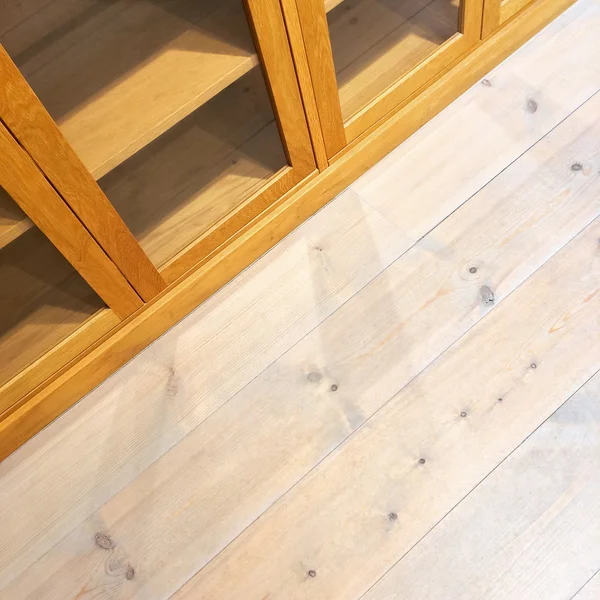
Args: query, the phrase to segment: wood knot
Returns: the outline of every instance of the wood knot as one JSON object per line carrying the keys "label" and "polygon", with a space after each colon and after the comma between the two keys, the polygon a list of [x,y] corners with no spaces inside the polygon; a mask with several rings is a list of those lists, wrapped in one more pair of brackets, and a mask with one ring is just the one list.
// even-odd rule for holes
{"label": "wood knot", "polygon": [[420,458],[418,462],[420,463],[418,464],[422,464],[421,465],[426,463],[426,459],[424,458]]}
{"label": "wood knot", "polygon": [[480,294],[483,302],[487,305],[493,304],[495,301],[495,296],[493,292],[489,287],[484,285],[480,289]]}
{"label": "wood knot", "polygon": [[314,578],[317,576],[317,572],[315,570],[311,569],[312,570],[309,570],[307,574],[308,574],[309,577]]}
{"label": "wood knot", "polygon": [[536,112],[538,108],[538,104],[535,100],[531,99],[528,99],[526,103],[526,108],[527,112],[531,113],[535,113]]}
{"label": "wood knot", "polygon": [[388,519],[393,522],[394,520],[395,522],[398,518],[398,517],[397,513],[393,512],[390,512],[388,515]]}
{"label": "wood knot", "polygon": [[490,80],[488,79],[483,79],[481,82],[482,85],[486,87],[492,87],[492,84]]}
{"label": "wood knot", "polygon": [[126,569],[125,576],[127,580],[131,580],[133,579],[135,575],[135,571],[134,567],[130,564],[128,564]]}
{"label": "wood knot", "polygon": [[578,172],[583,170],[583,166],[581,163],[577,162],[571,165],[571,170],[575,172]]}
{"label": "wood knot", "polygon": [[307,379],[311,382],[315,383],[320,381],[322,377],[322,375],[318,372],[310,372],[307,377]]}
{"label": "wood knot", "polygon": [[330,389],[331,389],[332,392],[336,392],[338,389],[338,385],[336,384],[332,384]]}
{"label": "wood knot", "polygon": [[108,534],[101,532],[97,532],[94,537],[94,541],[96,546],[104,550],[109,550],[114,548],[114,543]]}

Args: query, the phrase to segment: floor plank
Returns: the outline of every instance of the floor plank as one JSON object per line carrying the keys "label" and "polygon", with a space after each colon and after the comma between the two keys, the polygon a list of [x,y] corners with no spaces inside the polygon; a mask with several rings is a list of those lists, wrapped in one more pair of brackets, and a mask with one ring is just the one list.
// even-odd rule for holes
{"label": "floor plank", "polygon": [[598,600],[600,597],[600,571],[598,571],[592,579],[574,596],[572,600]]}
{"label": "floor plank", "polygon": [[[597,41],[600,34],[600,0],[581,0],[495,69],[479,84],[472,88],[354,183],[350,187],[400,227],[412,239],[417,240],[486,184],[489,180],[534,144],[547,132],[600,89],[600,47]],[[413,210],[404,210],[404,202],[409,202]]]}
{"label": "floor plank", "polygon": [[560,600],[573,597],[595,573],[600,563],[600,527],[593,526],[593,515],[600,515],[600,375],[596,375],[537,430],[504,462],[405,556],[364,596],[361,600],[436,600],[442,598],[457,600],[531,600],[535,599]]}
{"label": "floor plank", "polygon": [[[84,399],[0,465],[0,587],[19,574],[177,442],[387,266],[408,246],[405,240],[381,216],[349,191],[286,239]],[[65,493],[66,482],[73,493]]]}
{"label": "floor plank", "polygon": [[[0,465],[0,589],[0,598],[120,598],[167,599],[206,563],[211,563],[188,585],[208,597],[258,599],[266,584],[272,599],[323,598],[339,576],[341,597],[356,585],[362,592],[402,555],[405,543],[422,538],[422,528],[472,481],[496,464],[588,371],[598,348],[598,295],[580,303],[584,289],[593,289],[591,241],[570,270],[555,259],[535,272],[599,213],[597,98],[592,99],[542,141],[534,144],[600,88],[597,43],[600,0],[583,0],[489,77],[490,86],[479,84],[402,147],[353,187],[407,233],[403,237],[349,190],[13,456]],[[357,474],[373,488],[381,473],[364,471],[370,460],[381,460],[402,471],[402,507],[384,507],[387,479],[376,493],[375,520],[365,525],[363,513],[337,531],[352,508],[344,503],[355,481],[340,489],[341,473],[318,489],[327,461],[272,509],[273,503],[495,306],[499,306],[468,335],[431,369],[447,374],[447,381],[425,384],[434,376],[420,376],[393,403],[405,402],[385,431],[395,452],[355,454]],[[505,415],[469,393],[469,380],[473,386],[512,388],[500,405],[519,408]],[[300,511],[301,519],[275,532],[283,546],[261,546],[252,556],[253,543],[267,532],[262,523],[287,522],[281,511]],[[362,290],[411,245],[532,145],[527,153]],[[365,571],[341,560],[351,539],[357,540],[356,552],[368,553]],[[577,364],[562,365],[572,339],[589,350]],[[550,335],[539,320],[555,312],[563,316]],[[306,489],[332,502],[312,507],[302,495]],[[533,347],[537,369],[521,369],[519,361]],[[425,465],[415,466],[421,448],[435,448]],[[537,375],[546,375],[541,392],[531,399]],[[375,547],[381,521],[389,530]],[[488,375],[494,367],[501,369],[500,383]],[[521,341],[508,340],[511,322]],[[359,488],[351,499],[355,506],[364,499]],[[492,445],[487,453],[479,452],[482,440]],[[387,535],[400,527],[402,538]],[[505,358],[512,348],[517,363]],[[242,534],[266,510],[266,515]]]}
{"label": "floor plank", "polygon": [[249,527],[172,598],[178,600],[197,598],[257,599],[358,598],[533,431],[600,368],[600,222],[599,218],[544,266],[419,377],[398,394],[362,428]]}
{"label": "floor plank", "polygon": [[[4,591],[7,597],[75,598],[82,585],[99,592],[107,587],[114,598],[166,598],[222,549],[270,505],[417,374],[509,294],[600,213],[600,123],[594,123],[600,107],[599,94],[483,190],[260,375],[255,380],[74,531]],[[94,547],[94,534],[107,532],[116,543],[115,552],[124,568],[114,578],[104,563],[113,557]],[[483,286],[494,292],[494,302],[487,305],[482,295]],[[123,576],[130,564],[136,569],[136,578],[130,582]],[[571,169],[574,154],[584,166],[579,172]]]}

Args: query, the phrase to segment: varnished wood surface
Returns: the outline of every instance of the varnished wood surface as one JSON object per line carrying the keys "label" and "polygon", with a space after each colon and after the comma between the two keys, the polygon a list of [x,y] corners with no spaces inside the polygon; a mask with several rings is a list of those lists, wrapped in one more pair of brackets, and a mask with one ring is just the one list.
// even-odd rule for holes
{"label": "varnished wood surface", "polygon": [[[86,321],[103,308],[104,304],[101,300],[67,261],[52,245],[38,229],[34,227],[0,250],[0,279],[3,283],[0,295],[0,386],[5,383],[72,333],[76,332]],[[0,394],[0,412],[4,411],[11,402]]]}
{"label": "varnished wood surface", "polygon": [[[0,465],[0,520],[5,542],[0,548],[0,598],[76,598],[91,594],[107,598],[175,599],[202,596],[232,599],[361,598],[387,577],[381,598],[393,593],[403,559],[415,565],[428,536],[463,519],[478,536],[470,542],[490,583],[502,567],[517,597],[561,568],[569,571],[560,598],[592,590],[596,555],[589,551],[584,562],[575,552],[526,553],[513,558],[500,526],[477,527],[467,515],[484,516],[493,500],[501,510],[516,494],[500,496],[485,489],[497,479],[510,486],[515,481],[504,461],[511,452],[529,468],[522,495],[527,501],[531,540],[555,539],[578,513],[576,504],[555,503],[556,519],[535,520],[544,509],[545,491],[579,490],[588,519],[598,505],[593,481],[584,476],[594,456],[595,398],[587,403],[574,394],[600,369],[598,174],[600,166],[597,54],[597,1],[583,0],[530,44],[485,78],[496,86],[479,83],[410,141],[406,151],[394,154],[408,193],[391,178],[389,188],[404,201],[375,211],[352,188],[128,366]],[[474,194],[470,177],[421,164],[419,151],[434,158],[436,150],[456,155],[476,135],[486,144],[476,112],[485,105],[490,125],[508,134],[493,139],[495,163],[483,152],[470,166],[482,174]],[[434,573],[446,590],[474,570],[471,560],[462,567],[451,536],[448,569]],[[561,61],[543,61],[549,46],[571,44]],[[433,542],[434,554],[425,552],[427,585],[436,550],[443,566],[444,545]],[[442,188],[453,199],[431,217],[430,207]],[[386,160],[371,172],[390,179],[395,164]],[[527,110],[531,85],[539,85],[538,111]],[[594,530],[577,525],[575,541],[593,540]],[[565,100],[542,109],[541,97],[554,97],[562,87]],[[534,461],[549,439],[554,460]],[[401,210],[414,226],[406,233],[396,223]],[[474,583],[465,598],[482,598],[481,584]],[[556,421],[543,422],[573,395]],[[553,465],[563,465],[564,476],[555,481]],[[520,526],[522,513],[516,510],[511,532]],[[541,424],[540,434],[520,444]],[[509,133],[524,118],[528,126]],[[50,473],[58,467],[63,475],[60,481]],[[19,505],[19,519],[7,510]],[[65,495],[65,481],[76,491]]]}
{"label": "varnished wood surface", "polygon": [[256,67],[153,143],[99,181],[100,186],[152,261],[159,268],[185,248],[266,184],[272,176],[288,164],[262,73]]}
{"label": "varnished wood surface", "polygon": [[61,196],[144,300],[150,300],[167,286],[122,220],[64,137],[44,107],[35,95],[2,46],[0,45],[0,117],[26,151],[40,168]]}
{"label": "varnished wood surface", "polygon": [[327,15],[342,111],[345,122],[422,61],[458,31],[458,3],[445,0],[345,0]]}
{"label": "varnished wood surface", "polygon": [[107,3],[101,0],[53,0],[1,36],[0,39],[89,171],[98,179],[150,142],[258,63],[241,0],[230,0],[226,2],[182,0],[159,2],[148,0],[122,0]]}
{"label": "varnished wood surface", "polygon": [[142,301],[116,267],[55,191],[30,157],[0,121],[0,185],[19,207],[82,276],[96,293],[123,319],[130,315],[142,306]]}

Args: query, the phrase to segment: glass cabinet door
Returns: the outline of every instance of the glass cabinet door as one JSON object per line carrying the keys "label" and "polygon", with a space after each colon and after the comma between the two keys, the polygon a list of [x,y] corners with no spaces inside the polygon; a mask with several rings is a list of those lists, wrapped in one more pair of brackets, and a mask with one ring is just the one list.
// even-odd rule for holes
{"label": "glass cabinet door", "polygon": [[501,26],[515,15],[521,10],[532,3],[535,0],[488,0],[485,2],[483,22],[483,34],[485,38],[496,31]]}
{"label": "glass cabinet door", "polygon": [[[4,3],[0,9],[0,41],[85,167],[154,265],[168,283],[223,243],[314,168],[314,161],[280,7],[277,0],[210,0],[22,0],[16,4]],[[260,40],[260,53],[253,39]]]}
{"label": "glass cabinet door", "polygon": [[[317,98],[320,114],[325,110],[324,103],[328,103],[329,114],[334,103],[338,106],[337,123],[335,127],[343,132],[338,136],[338,143],[329,148],[329,154],[340,150],[342,146],[362,133],[443,70],[480,39],[482,0],[309,0],[297,3],[304,34],[319,40],[320,48],[307,44],[308,61],[313,77],[321,81],[326,78],[336,80],[334,93],[323,90],[321,94],[330,96],[326,100]],[[315,14],[318,8],[324,13],[321,28]],[[330,61],[323,58],[330,54]]]}
{"label": "glass cabinet door", "polygon": [[11,408],[22,397],[142,305],[142,301],[55,191],[27,154],[0,122],[0,282],[0,415]]}

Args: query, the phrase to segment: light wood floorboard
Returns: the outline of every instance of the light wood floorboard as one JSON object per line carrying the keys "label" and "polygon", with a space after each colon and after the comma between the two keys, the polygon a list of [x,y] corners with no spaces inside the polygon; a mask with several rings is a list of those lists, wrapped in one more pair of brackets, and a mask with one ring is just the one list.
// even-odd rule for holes
{"label": "light wood floorboard", "polygon": [[[590,600],[598,590],[596,532],[582,524],[598,515],[597,478],[588,477],[598,445],[597,377],[581,389],[600,367],[600,46],[600,0],[582,0],[486,78],[491,85],[479,83],[314,217],[140,355],[0,465],[0,599],[279,600],[391,600],[400,586],[403,598],[542,598],[536,590],[559,592],[551,577],[560,577],[567,599]],[[542,553],[574,527],[567,546]],[[417,580],[432,573],[429,597]],[[479,545],[479,569],[467,560]],[[585,557],[567,549],[580,539]],[[451,551],[464,538],[464,556]],[[517,491],[497,498],[499,486]],[[497,595],[467,595],[481,588]],[[439,595],[437,585],[458,595]]]}
{"label": "light wood floorboard", "polygon": [[474,600],[482,598],[491,600],[534,599],[556,600],[573,597],[591,578],[600,564],[600,526],[592,526],[590,516],[600,514],[600,375],[596,375],[555,413],[405,556],[364,596],[362,600],[397,600],[402,598]]}

